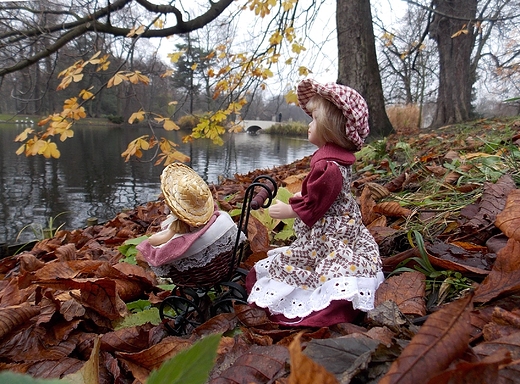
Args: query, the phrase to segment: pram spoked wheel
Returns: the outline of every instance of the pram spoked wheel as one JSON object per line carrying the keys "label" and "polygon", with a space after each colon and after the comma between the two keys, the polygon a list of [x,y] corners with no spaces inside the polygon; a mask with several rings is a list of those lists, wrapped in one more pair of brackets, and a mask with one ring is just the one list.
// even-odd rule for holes
{"label": "pram spoked wheel", "polygon": [[243,286],[233,281],[223,282],[214,288],[217,288],[218,295],[213,302],[210,308],[210,316],[212,317],[222,313],[232,313],[234,309],[233,308],[233,303],[240,304],[247,304],[247,293]]}
{"label": "pram spoked wheel", "polygon": [[190,333],[205,321],[204,316],[201,310],[195,302],[186,297],[180,296],[169,296],[160,303],[159,313],[161,320],[170,333],[177,336],[185,335]]}
{"label": "pram spoked wheel", "polygon": [[169,296],[160,303],[159,313],[161,320],[170,333],[177,336],[188,334],[205,321],[202,312],[196,304],[191,300],[181,296]]}

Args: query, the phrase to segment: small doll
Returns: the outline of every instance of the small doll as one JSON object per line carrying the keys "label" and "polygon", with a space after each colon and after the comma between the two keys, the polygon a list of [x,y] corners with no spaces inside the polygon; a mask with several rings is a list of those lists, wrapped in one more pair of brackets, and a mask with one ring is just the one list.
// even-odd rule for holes
{"label": "small doll", "polygon": [[199,268],[203,268],[208,265],[219,255],[232,251],[238,231],[236,225],[227,212],[217,210],[210,189],[203,179],[189,167],[180,163],[174,163],[167,166],[161,174],[161,189],[170,212],[166,220],[161,223],[161,230],[136,246],[157,276],[166,277],[180,273],[189,273]]}
{"label": "small doll", "polygon": [[361,148],[369,132],[367,104],[360,94],[348,87],[334,83],[320,84],[308,78],[298,85],[297,94],[301,108],[314,119],[309,125],[308,140],[318,147],[311,159],[311,169],[303,182],[301,192],[294,195],[287,204],[279,201],[268,209],[270,216],[276,219],[295,218],[294,229],[297,239],[289,246],[269,251],[266,259],[258,261],[248,275],[246,281],[249,303],[266,309],[271,320],[280,324],[318,327],[353,321],[360,312],[373,309],[375,291],[384,279],[378,246],[368,229],[363,225],[360,210],[351,192],[351,166],[356,160],[353,153]]}

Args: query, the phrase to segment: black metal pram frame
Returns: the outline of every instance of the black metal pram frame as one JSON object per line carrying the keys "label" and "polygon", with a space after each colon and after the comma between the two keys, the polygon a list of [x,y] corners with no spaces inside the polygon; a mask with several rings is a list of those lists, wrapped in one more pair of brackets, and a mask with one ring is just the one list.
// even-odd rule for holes
{"label": "black metal pram frame", "polygon": [[[246,190],[239,220],[237,224],[237,235],[233,249],[220,257],[216,256],[217,261],[210,264],[212,271],[201,268],[196,273],[197,277],[189,281],[182,279],[177,283],[172,276],[172,282],[176,285],[169,296],[160,303],[159,314],[163,323],[170,333],[178,336],[190,334],[195,328],[219,313],[228,313],[233,311],[233,303],[247,304],[247,293],[243,284],[248,271],[239,267],[243,257],[245,243],[241,241],[241,232],[247,237],[250,212],[261,208],[268,208],[277,194],[278,187],[274,179],[266,175],[260,175],[253,180]],[[190,270],[183,272],[190,275]]]}

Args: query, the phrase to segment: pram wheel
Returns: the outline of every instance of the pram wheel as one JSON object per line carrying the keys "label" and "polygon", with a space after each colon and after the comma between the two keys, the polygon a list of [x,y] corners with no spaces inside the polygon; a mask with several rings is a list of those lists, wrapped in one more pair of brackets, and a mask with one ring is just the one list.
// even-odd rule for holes
{"label": "pram wheel", "polygon": [[243,286],[235,282],[232,281],[228,282],[224,282],[220,283],[218,287],[216,287],[219,293],[217,297],[212,304],[210,308],[210,314],[212,317],[218,314],[223,313],[232,313],[234,309],[233,308],[233,303],[243,304],[247,304],[247,293]]}
{"label": "pram wheel", "polygon": [[174,335],[179,336],[191,333],[193,330],[204,322],[204,317],[201,310],[199,308],[194,302],[187,298],[179,296],[170,296],[165,299],[162,302],[159,309],[159,315],[166,328]]}

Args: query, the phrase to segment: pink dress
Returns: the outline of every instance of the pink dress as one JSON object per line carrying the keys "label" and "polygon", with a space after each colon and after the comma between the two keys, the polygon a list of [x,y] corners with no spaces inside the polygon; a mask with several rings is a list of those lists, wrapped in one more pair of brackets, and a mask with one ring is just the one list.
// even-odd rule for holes
{"label": "pink dress", "polygon": [[248,302],[268,310],[274,321],[292,325],[327,326],[336,323],[353,320],[355,310],[367,311],[373,309],[374,293],[384,278],[382,271],[378,245],[362,222],[360,210],[350,190],[351,178],[351,165],[355,160],[355,156],[337,145],[327,144],[315,152],[311,161],[311,169],[302,186],[302,196],[292,198],[289,202],[299,217],[295,219],[294,228],[297,238],[289,247],[278,248],[269,252],[267,258],[256,263],[248,278],[249,297]]}

